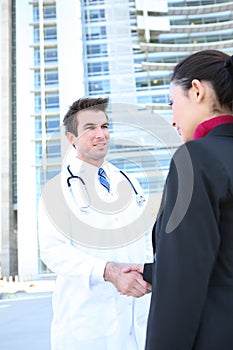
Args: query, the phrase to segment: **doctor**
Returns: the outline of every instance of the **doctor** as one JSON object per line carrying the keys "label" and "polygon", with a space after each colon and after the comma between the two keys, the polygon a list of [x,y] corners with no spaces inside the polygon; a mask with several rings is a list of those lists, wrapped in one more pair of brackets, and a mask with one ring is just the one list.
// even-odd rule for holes
{"label": "doctor", "polygon": [[[64,118],[64,123],[67,138],[73,147],[74,155],[70,152],[64,161],[61,173],[44,186],[39,206],[39,235],[41,259],[57,276],[56,286],[53,296],[53,319],[51,327],[51,350],[143,350],[145,345],[145,336],[150,297],[151,285],[143,280],[142,275],[137,271],[125,272],[128,263],[141,263],[154,261],[151,243],[151,229],[145,229],[143,214],[145,210],[144,199],[139,183],[105,160],[110,140],[108,117],[106,113],[108,98],[81,98],[73,103]],[[138,195],[143,199],[140,203],[135,199]]]}

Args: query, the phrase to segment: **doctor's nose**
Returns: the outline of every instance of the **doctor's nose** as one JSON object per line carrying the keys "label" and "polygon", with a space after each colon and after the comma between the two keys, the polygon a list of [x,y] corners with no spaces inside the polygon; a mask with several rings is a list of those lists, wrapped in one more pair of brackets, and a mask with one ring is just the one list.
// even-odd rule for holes
{"label": "doctor's nose", "polygon": [[95,131],[95,137],[99,139],[100,138],[104,138],[105,136],[104,130],[101,128],[97,128]]}

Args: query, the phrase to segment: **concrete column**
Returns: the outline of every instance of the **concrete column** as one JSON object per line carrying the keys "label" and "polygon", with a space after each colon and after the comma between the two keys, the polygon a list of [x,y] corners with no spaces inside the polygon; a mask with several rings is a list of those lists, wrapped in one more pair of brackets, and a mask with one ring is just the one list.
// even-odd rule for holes
{"label": "concrete column", "polygon": [[12,129],[12,66],[12,1],[8,0],[2,0],[1,3],[1,122],[0,126],[1,154],[1,179],[0,183],[1,189],[0,195],[1,211],[1,262],[2,276],[17,275],[17,229],[16,224],[17,220],[16,213],[14,214],[12,194],[12,144],[13,140]]}

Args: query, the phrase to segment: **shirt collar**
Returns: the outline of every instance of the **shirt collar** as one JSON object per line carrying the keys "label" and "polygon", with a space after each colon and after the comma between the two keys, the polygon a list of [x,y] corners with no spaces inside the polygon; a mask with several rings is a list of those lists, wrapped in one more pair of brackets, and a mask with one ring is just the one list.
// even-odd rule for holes
{"label": "shirt collar", "polygon": [[[95,173],[97,173],[99,168],[89,163],[83,161],[78,158],[77,158],[76,154],[73,154],[71,158],[70,156],[69,159],[65,162],[64,167],[66,171],[68,165],[70,165],[70,168],[74,176],[75,175],[85,176],[85,174]],[[108,177],[109,169],[109,164],[106,160],[101,166],[105,171]]]}
{"label": "shirt collar", "polygon": [[198,125],[195,131],[193,136],[193,140],[196,139],[204,137],[214,128],[219,125],[224,124],[233,123],[233,116],[231,115],[224,115],[222,116],[218,116],[205,121]]}

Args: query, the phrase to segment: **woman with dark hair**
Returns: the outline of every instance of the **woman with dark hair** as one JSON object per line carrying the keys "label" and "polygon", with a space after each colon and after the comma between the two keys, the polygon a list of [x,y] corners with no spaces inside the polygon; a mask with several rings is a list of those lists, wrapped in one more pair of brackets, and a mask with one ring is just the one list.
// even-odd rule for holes
{"label": "woman with dark hair", "polygon": [[160,211],[153,231],[156,235],[156,260],[154,264],[144,264],[144,279],[152,282],[153,287],[147,331],[146,350],[233,350],[233,344],[233,115],[233,57],[217,50],[204,50],[190,55],[176,66],[171,77],[170,98],[173,114],[173,122],[185,143],[174,154],[167,179]]}

